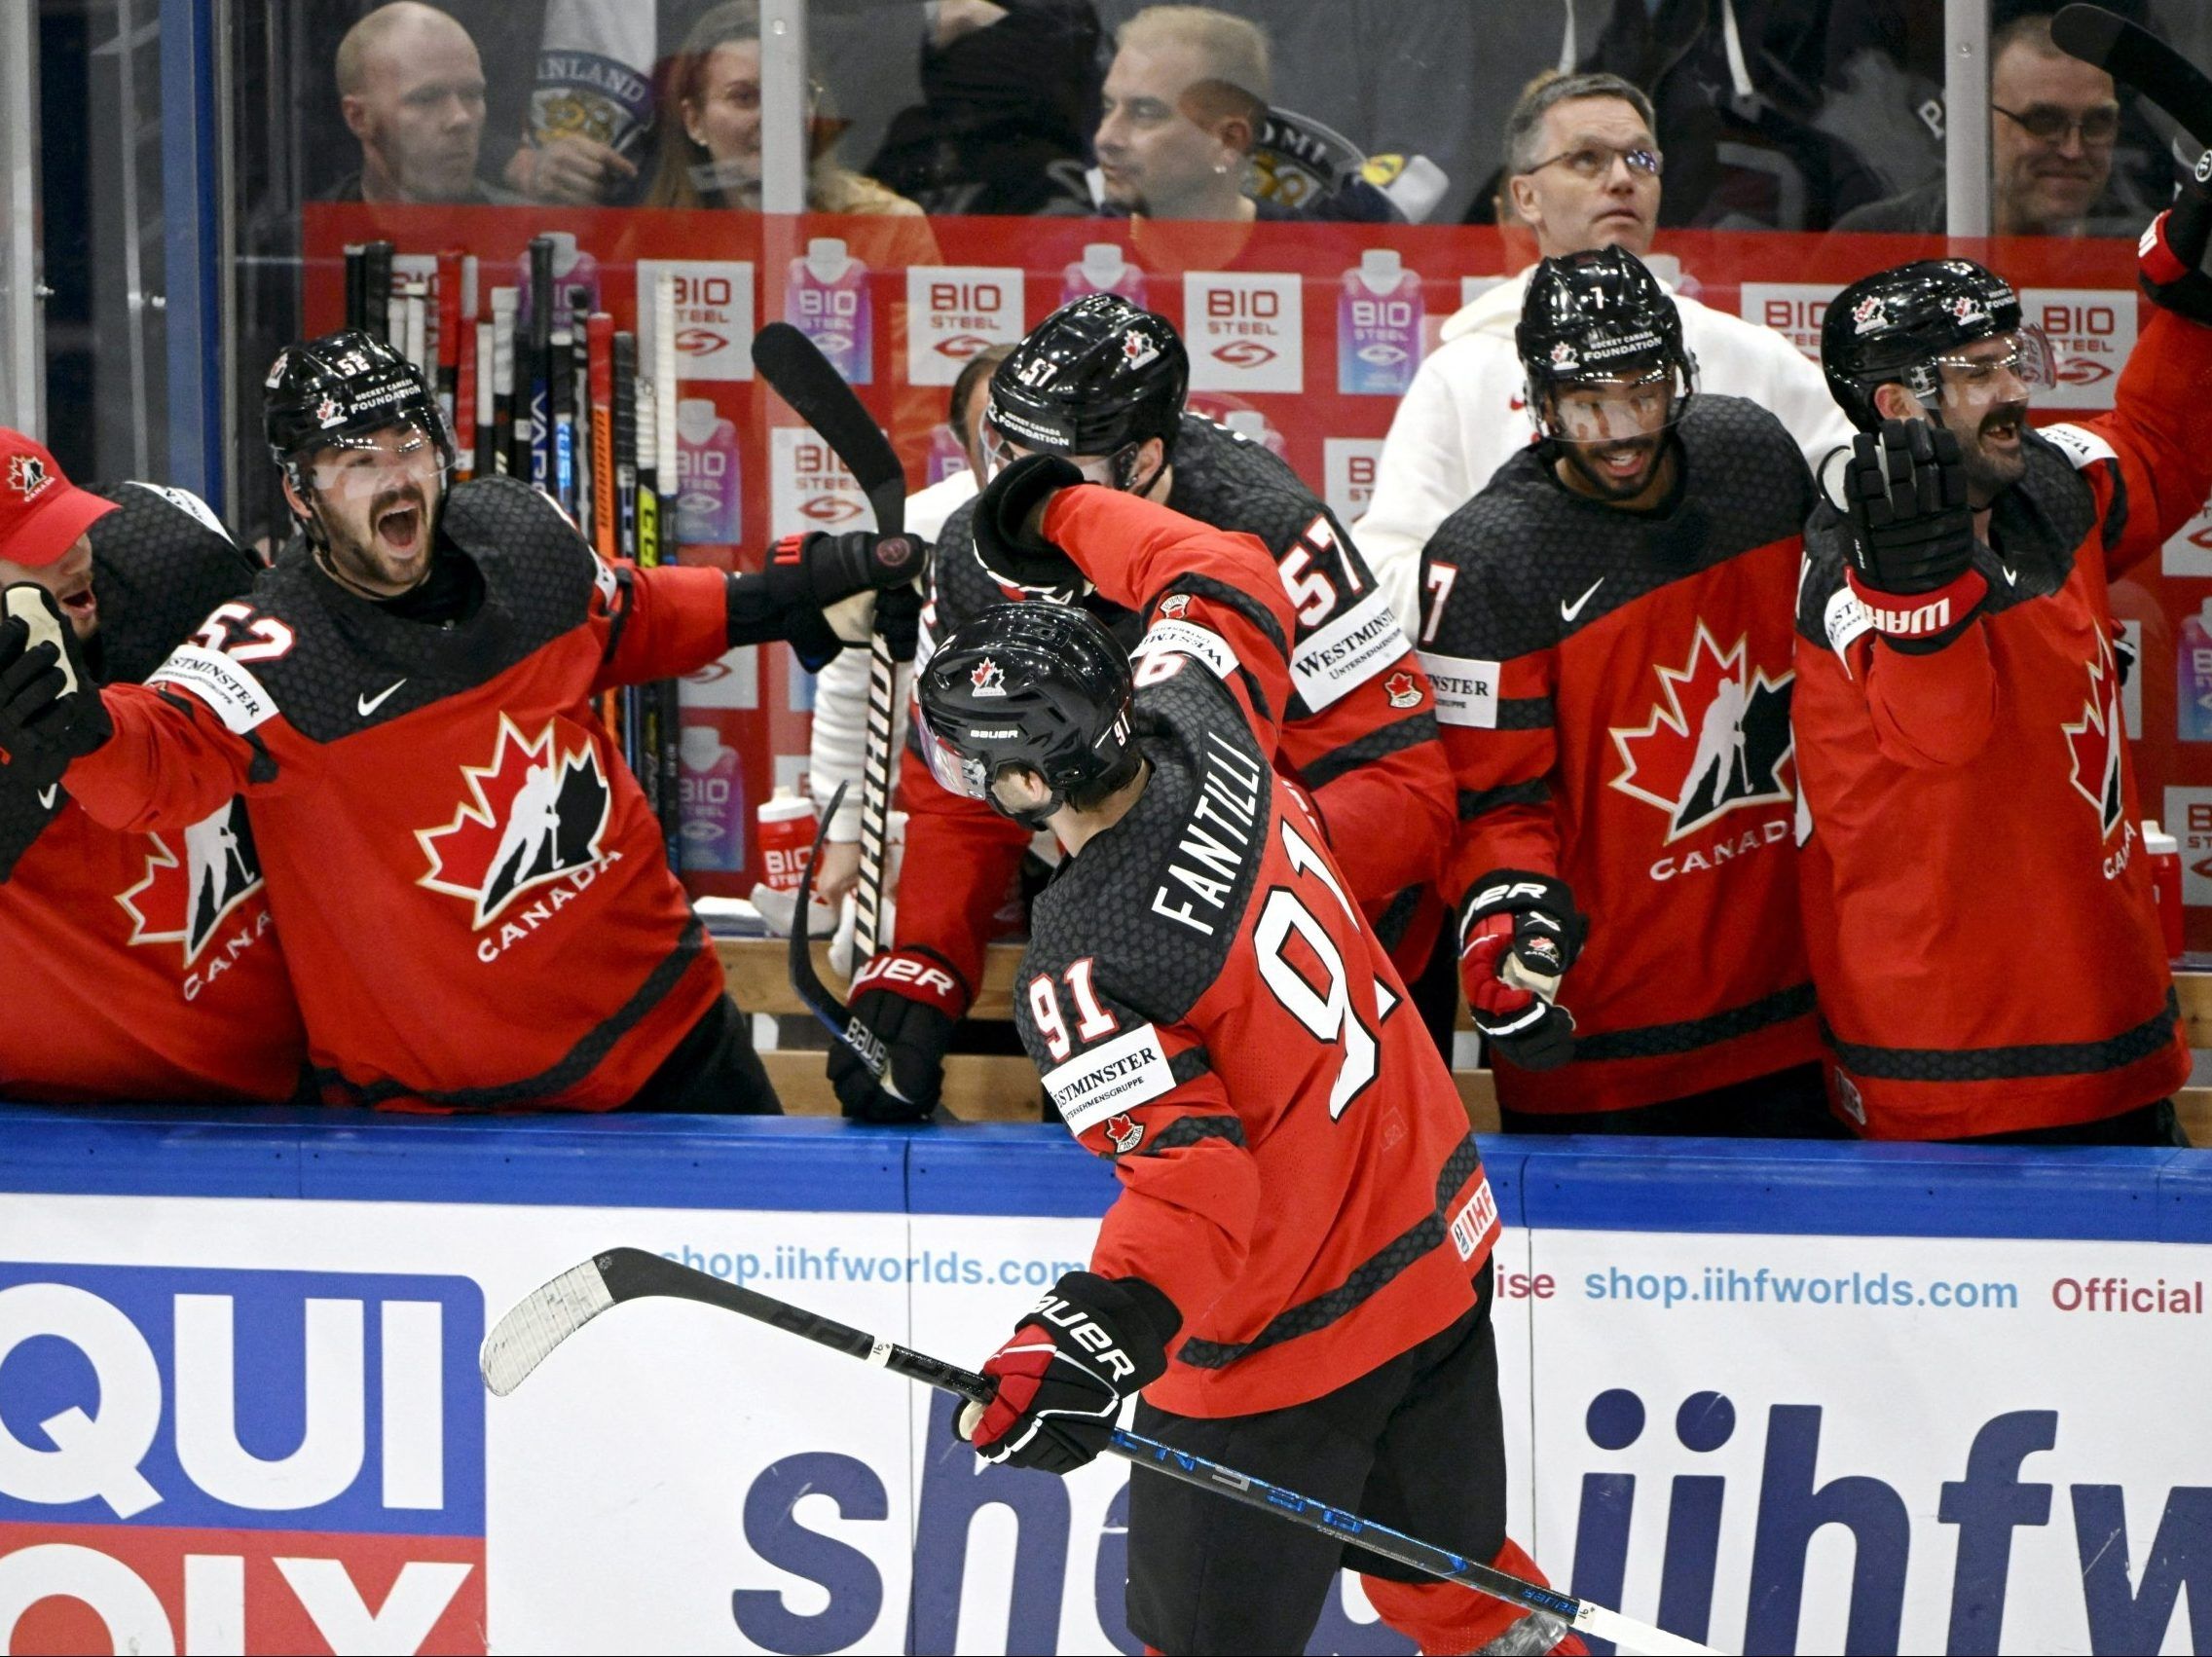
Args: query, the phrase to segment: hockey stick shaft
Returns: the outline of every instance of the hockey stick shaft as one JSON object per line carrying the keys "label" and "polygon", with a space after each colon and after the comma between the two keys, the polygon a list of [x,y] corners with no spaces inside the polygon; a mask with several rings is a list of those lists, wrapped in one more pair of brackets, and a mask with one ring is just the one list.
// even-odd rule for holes
{"label": "hockey stick shaft", "polygon": [[[995,1385],[979,1375],[814,1312],[645,1251],[626,1247],[606,1251],[533,1294],[508,1311],[486,1339],[480,1363],[488,1385],[498,1394],[509,1392],[567,1336],[609,1307],[633,1299],[674,1296],[729,1310],[968,1401],[987,1405],[996,1395]],[[1710,1648],[1567,1594],[1526,1580],[1307,1495],[1123,1428],[1115,1428],[1106,1452],[1142,1467],[1525,1609],[1556,1616],[1576,1630],[1656,1657],[1710,1657]]]}
{"label": "hockey stick shaft", "polygon": [[[848,384],[803,332],[784,322],[771,322],[756,335],[752,351],[757,371],[823,438],[854,475],[873,507],[879,535],[903,534],[905,475],[891,444]],[[871,634],[864,755],[859,873],[856,887],[855,957],[864,962],[886,944],[883,908],[889,807],[897,754],[894,726],[896,673],[891,647],[879,622]]]}
{"label": "hockey stick shaft", "polygon": [[554,300],[552,274],[554,244],[550,236],[538,236],[528,245],[531,272],[529,370],[530,463],[527,475],[532,483],[550,492],[553,482],[552,430],[553,333]]}
{"label": "hockey stick shaft", "polygon": [[826,986],[813,963],[809,917],[813,897],[813,878],[827,835],[850,784],[839,782],[823,817],[801,877],[795,900],[787,966],[795,992],[834,1038],[853,1051],[880,1086],[896,1099],[906,1100],[892,1079],[887,1047]]}
{"label": "hockey stick shaft", "polygon": [[2051,19],[2052,39],[2063,51],[2105,69],[2116,81],[2161,109],[2201,145],[2212,145],[2212,79],[2159,37],[2103,7],[2078,1],[2061,7]]}
{"label": "hockey stick shaft", "polygon": [[[682,490],[678,422],[681,387],[676,331],[678,276],[665,270],[656,276],[652,300],[654,309],[653,362],[655,467],[663,503],[658,539],[658,560],[666,565],[678,563],[682,547],[680,499]],[[652,742],[646,755],[657,770],[660,823],[672,868],[681,870],[682,838],[680,763],[681,687],[672,678],[652,685],[647,700],[651,713]]]}

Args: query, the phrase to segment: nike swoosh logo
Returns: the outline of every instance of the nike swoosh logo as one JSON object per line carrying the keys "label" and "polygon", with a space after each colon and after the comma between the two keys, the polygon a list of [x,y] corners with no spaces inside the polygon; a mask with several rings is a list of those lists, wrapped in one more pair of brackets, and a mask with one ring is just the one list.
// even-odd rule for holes
{"label": "nike swoosh logo", "polygon": [[51,785],[39,792],[39,800],[42,808],[50,810],[55,807],[58,792],[58,785]]}
{"label": "nike swoosh logo", "polygon": [[1560,613],[1563,621],[1573,621],[1586,604],[1604,583],[1606,578],[1602,576],[1570,606],[1564,600],[1560,601]]}
{"label": "nike swoosh logo", "polygon": [[1999,567],[2007,581],[2009,586],[2016,586],[2018,579],[2017,572],[2009,567],[2000,564]]}
{"label": "nike swoosh logo", "polygon": [[408,681],[404,676],[400,681],[395,682],[374,697],[363,695],[357,697],[357,711],[360,717],[366,718],[375,713],[377,709],[398,689]]}

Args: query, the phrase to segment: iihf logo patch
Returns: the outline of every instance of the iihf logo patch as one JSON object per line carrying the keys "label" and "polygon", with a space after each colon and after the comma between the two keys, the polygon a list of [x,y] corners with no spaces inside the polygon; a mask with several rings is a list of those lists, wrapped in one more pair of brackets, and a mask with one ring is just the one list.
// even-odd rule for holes
{"label": "iihf logo patch", "polygon": [[1004,683],[1003,671],[993,659],[983,658],[971,673],[972,693],[977,697],[1004,697],[1009,694]]}
{"label": "iihf logo patch", "polygon": [[35,497],[49,487],[55,480],[55,476],[37,456],[19,454],[10,457],[8,483],[11,489],[26,501]]}
{"label": "iihf logo patch", "polygon": [[445,827],[416,831],[430,866],[417,884],[471,902],[473,927],[483,929],[523,893],[558,881],[548,900],[551,909],[563,906],[588,886],[601,862],[610,815],[610,790],[595,744],[583,730],[557,715],[529,739],[502,713],[494,755],[486,766],[461,765],[467,796]]}

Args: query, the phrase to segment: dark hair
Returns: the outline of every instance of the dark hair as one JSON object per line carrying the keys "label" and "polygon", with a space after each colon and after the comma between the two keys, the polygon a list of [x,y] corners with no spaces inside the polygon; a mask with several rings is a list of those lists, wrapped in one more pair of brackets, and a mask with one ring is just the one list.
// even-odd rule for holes
{"label": "dark hair", "polygon": [[986,385],[994,368],[1015,350],[1017,342],[1004,342],[992,345],[977,352],[963,365],[952,387],[948,401],[948,421],[957,434],[965,431],[965,416],[978,388]]}

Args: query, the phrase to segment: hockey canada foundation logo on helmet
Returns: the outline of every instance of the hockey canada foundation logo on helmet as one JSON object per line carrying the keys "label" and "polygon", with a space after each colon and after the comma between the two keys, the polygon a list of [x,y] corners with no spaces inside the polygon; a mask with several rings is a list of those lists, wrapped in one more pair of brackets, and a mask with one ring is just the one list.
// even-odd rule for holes
{"label": "hockey canada foundation logo on helmet", "polygon": [[[181,945],[183,965],[194,967],[237,907],[261,889],[264,881],[242,799],[234,798],[208,817],[183,829],[180,849],[175,835],[150,834],[143,879],[116,899],[134,923],[129,945],[174,942]],[[241,948],[258,935],[258,927],[235,941]]]}
{"label": "hockey canada foundation logo on helmet", "polygon": [[995,660],[987,658],[977,664],[971,676],[972,694],[977,697],[1002,697],[1007,694],[1003,671]]}
{"label": "hockey canada foundation logo on helmet", "polygon": [[448,825],[416,832],[430,866],[417,884],[471,902],[473,927],[485,929],[522,895],[551,885],[543,902],[548,913],[574,900],[597,875],[610,812],[610,790],[596,747],[583,729],[556,715],[533,737],[526,737],[503,713],[489,764],[461,767],[466,792]]}
{"label": "hockey canada foundation logo on helmet", "polygon": [[26,501],[34,498],[54,483],[55,475],[38,456],[20,454],[10,457],[8,482],[11,489]]}
{"label": "hockey canada foundation logo on helmet", "polygon": [[1667,813],[1669,843],[1743,807],[1793,798],[1787,768],[1793,750],[1789,721],[1791,671],[1773,676],[1749,661],[1748,636],[1740,636],[1724,652],[1700,621],[1686,661],[1679,669],[1654,664],[1662,694],[1642,727],[1614,727],[1608,733],[1624,765],[1611,786]]}
{"label": "hockey canada foundation logo on helmet", "polygon": [[2079,721],[2061,725],[2073,758],[2072,786],[2097,811],[2101,837],[2109,837],[2125,815],[2120,764],[2125,735],[2120,711],[2120,686],[2109,644],[2100,634],[2098,654],[2085,665],[2089,687]]}

